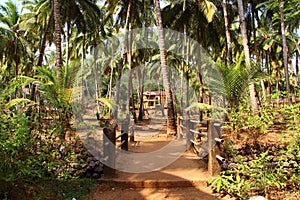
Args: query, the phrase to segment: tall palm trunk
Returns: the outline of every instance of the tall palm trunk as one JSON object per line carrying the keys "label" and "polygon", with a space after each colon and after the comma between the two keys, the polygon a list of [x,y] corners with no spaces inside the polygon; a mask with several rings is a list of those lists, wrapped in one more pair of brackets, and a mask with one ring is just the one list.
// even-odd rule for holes
{"label": "tall palm trunk", "polygon": [[[118,110],[120,106],[119,105],[119,95],[122,73],[124,61],[127,59],[121,58],[118,64],[118,66],[117,73],[118,73],[116,85],[115,98],[116,108],[114,114],[115,118],[118,118]],[[127,46],[128,32],[127,28],[128,29],[130,14],[131,7],[132,1],[130,0],[128,5],[124,30],[125,28],[124,39],[124,48],[128,47]],[[126,49],[125,50],[126,52]]]}
{"label": "tall palm trunk", "polygon": [[[81,78],[82,90],[81,95],[81,99],[80,99],[83,106],[84,101],[83,103],[84,90],[84,86],[83,88],[84,82],[87,80],[84,80],[84,75],[83,77],[84,72],[85,58],[85,44],[86,36],[84,31],[83,35],[82,48],[81,63],[81,74],[82,72]],[[88,90],[88,87],[85,88]]]}
{"label": "tall palm trunk", "polygon": [[298,64],[299,58],[299,54],[300,53],[296,52],[296,55],[295,64],[296,62],[295,66],[295,70],[296,76],[298,76],[299,68],[299,62]]}
{"label": "tall palm trunk", "polygon": [[[260,52],[258,48],[258,46],[256,34],[257,30],[256,25],[257,23],[257,27],[260,28],[259,22],[255,23],[255,19],[258,19],[257,13],[258,14],[255,10],[256,4],[253,2],[251,2],[252,8],[251,7],[252,15],[252,27],[253,33],[254,45],[254,49],[258,66],[261,66],[261,61]],[[266,98],[266,91],[264,83],[264,81],[261,77],[260,80],[260,82],[262,90],[262,98],[260,99],[265,100]]]}
{"label": "tall palm trunk", "polygon": [[281,23],[282,42],[283,48],[284,67],[284,71],[286,84],[286,89],[288,97],[288,101],[290,105],[292,103],[291,100],[290,96],[291,92],[289,80],[288,65],[288,49],[286,35],[286,29],[284,19],[283,6],[284,8],[284,1],[282,2],[280,2],[279,7]]}
{"label": "tall palm trunk", "polygon": [[174,108],[172,90],[171,92],[169,76],[167,69],[166,54],[164,37],[164,33],[161,15],[160,6],[160,1],[158,0],[154,0],[155,9],[155,13],[158,31],[158,42],[160,50],[161,70],[162,70],[163,80],[163,85],[165,90],[167,101],[167,134],[169,135],[176,134],[176,127],[175,112]]}
{"label": "tall palm trunk", "polygon": [[224,14],[225,30],[226,35],[227,51],[227,59],[228,59],[231,64],[232,62],[232,50],[231,39],[231,35],[229,29],[229,24],[227,8],[227,4],[226,0],[223,0],[222,5]]}
{"label": "tall palm trunk", "polygon": [[[38,61],[37,66],[42,66],[45,52],[46,47],[47,37],[48,36],[51,25],[51,23],[54,17],[54,10],[53,5],[52,3],[51,9],[51,13],[44,32],[42,40],[40,46]],[[33,83],[30,95],[30,99],[31,101],[35,101],[36,93],[37,89],[37,85]],[[32,110],[31,106],[26,112],[26,115],[29,116],[31,115]]]}
{"label": "tall palm trunk", "polygon": [[[243,1],[242,0],[238,0],[238,8],[240,20],[241,31],[245,57],[246,67],[247,65],[248,70],[250,70],[251,64],[250,57],[250,53],[248,43],[247,32],[245,20],[244,15]],[[252,81],[249,85],[250,98],[251,106],[252,109],[258,109],[258,104],[256,100],[256,97],[255,86],[253,82]]]}
{"label": "tall palm trunk", "polygon": [[60,12],[60,4],[59,0],[53,0],[54,21],[55,23],[55,36],[56,54],[56,64],[57,78],[59,79],[61,78],[62,68],[62,55],[61,38],[61,29]]}
{"label": "tall palm trunk", "polygon": [[[183,107],[184,109],[183,101],[184,103],[183,97],[184,99],[183,90],[184,90],[183,87],[184,80],[185,66],[185,52],[186,36],[186,24],[183,25],[184,31],[183,29],[184,33],[184,38],[183,40],[184,42],[182,46],[182,56],[181,69],[182,73],[181,71],[181,76],[180,93],[180,113],[182,116],[184,111]],[[183,12],[185,11],[186,7],[186,0],[184,0],[183,5]]]}
{"label": "tall palm trunk", "polygon": [[94,48],[94,52],[92,53],[94,53],[93,57],[94,63],[93,67],[94,75],[95,91],[95,95],[97,104],[96,108],[97,106],[97,114],[98,112],[97,116],[100,116],[100,106],[98,102],[99,96],[100,98],[99,92],[99,88],[98,83],[99,79],[97,65],[97,60],[98,52],[97,45],[97,41],[94,41],[93,48]]}
{"label": "tall palm trunk", "polygon": [[[143,64],[140,68],[140,70],[137,70],[137,75],[139,86],[139,92],[138,90],[139,98],[139,111],[138,120],[142,121],[143,120],[144,110],[144,101],[143,97],[144,89],[144,82],[145,64],[143,67]],[[146,63],[147,52],[148,42],[148,28],[149,24],[148,23],[147,12],[144,11],[147,10],[149,6],[148,7],[148,2],[143,0],[143,4],[144,6],[142,11],[144,14],[145,23],[144,27],[145,35],[145,48],[143,56],[143,63]]]}

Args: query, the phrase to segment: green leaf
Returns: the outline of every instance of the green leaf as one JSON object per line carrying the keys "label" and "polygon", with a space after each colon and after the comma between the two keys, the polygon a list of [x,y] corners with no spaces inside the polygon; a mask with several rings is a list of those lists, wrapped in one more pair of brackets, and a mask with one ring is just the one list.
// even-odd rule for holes
{"label": "green leaf", "polygon": [[6,104],[5,105],[6,108],[10,108],[17,105],[26,104],[30,103],[35,104],[35,102],[28,99],[22,98],[16,98],[18,99],[14,99],[9,102]]}
{"label": "green leaf", "polygon": [[217,184],[216,191],[219,192],[220,192],[222,180],[220,178],[217,182]]}

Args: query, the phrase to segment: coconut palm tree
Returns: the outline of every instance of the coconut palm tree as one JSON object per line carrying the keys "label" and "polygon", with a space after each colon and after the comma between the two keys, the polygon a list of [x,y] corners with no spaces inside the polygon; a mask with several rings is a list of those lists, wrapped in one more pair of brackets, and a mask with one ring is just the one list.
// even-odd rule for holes
{"label": "coconut palm tree", "polygon": [[0,23],[4,24],[0,29],[1,44],[4,46],[0,49],[1,61],[4,55],[4,60],[8,70],[8,78],[12,78],[11,74],[12,72],[16,78],[21,71],[19,67],[20,67],[22,57],[27,55],[22,53],[25,52],[25,45],[24,47],[25,38],[22,38],[21,31],[19,27],[19,21],[20,15],[17,8],[16,4],[11,1],[9,1],[4,4],[0,6]]}
{"label": "coconut palm tree", "polygon": [[56,68],[57,72],[56,72],[58,80],[61,77],[63,61],[62,60],[62,53],[61,34],[61,26],[62,28],[61,22],[60,1],[58,0],[53,0],[52,4],[53,8],[54,21],[55,27],[55,37],[56,55]]}
{"label": "coconut palm tree", "polygon": [[[248,43],[248,38],[247,34],[246,23],[244,15],[244,7],[243,2],[242,0],[238,0],[238,6],[240,21],[240,26],[242,37],[242,41],[244,49],[245,58],[246,66],[250,71],[251,68],[251,64],[250,53]],[[252,109],[258,109],[258,105],[256,97],[255,86],[253,82],[249,84],[250,100]]]}
{"label": "coconut palm tree", "polygon": [[169,135],[176,134],[176,125],[175,114],[173,97],[170,85],[170,82],[167,68],[166,49],[165,50],[164,32],[161,14],[160,5],[160,1],[158,0],[154,0],[154,7],[158,31],[158,42],[160,51],[161,67],[163,79],[163,85],[166,93],[167,103],[167,134]]}
{"label": "coconut palm tree", "polygon": [[223,0],[222,5],[224,16],[224,21],[226,37],[227,49],[227,58],[229,61],[229,63],[232,63],[232,43],[231,34],[229,28],[229,21],[227,5],[227,0]]}

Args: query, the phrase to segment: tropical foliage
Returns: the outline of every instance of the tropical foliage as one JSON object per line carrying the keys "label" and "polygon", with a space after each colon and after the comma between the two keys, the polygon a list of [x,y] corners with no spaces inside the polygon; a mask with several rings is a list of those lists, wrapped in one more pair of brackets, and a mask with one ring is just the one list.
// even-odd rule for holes
{"label": "tropical foliage", "polygon": [[[146,0],[107,0],[103,1],[87,0],[27,0],[20,3],[9,0],[0,4],[0,160],[0,198],[5,198],[9,187],[13,187],[16,180],[48,176],[58,178],[78,177],[85,173],[80,166],[85,162],[82,154],[89,155],[85,150],[71,151],[77,147],[84,148],[74,130],[78,119],[81,124],[85,116],[91,116],[103,121],[118,117],[122,111],[136,120],[144,120],[144,92],[148,90],[164,91],[166,95],[166,116],[167,134],[176,135],[176,115],[186,115],[197,114],[201,120],[205,117],[212,119],[211,111],[215,109],[226,110],[226,122],[233,135],[243,131],[257,139],[276,123],[286,123],[285,128],[293,132],[295,141],[299,140],[299,103],[300,7],[299,0],[282,1],[278,0],[245,1],[239,0],[178,0],[174,1]],[[269,176],[262,180],[255,179],[255,175],[261,172],[261,167],[266,161],[267,152],[248,165],[243,165],[235,171],[227,171],[215,182],[217,191],[223,191],[244,198],[252,186],[250,182],[254,179],[260,183],[266,194],[271,187],[284,188],[284,170],[277,166],[271,170],[278,172],[277,176]],[[299,149],[294,141],[292,146],[282,150],[299,158]],[[299,185],[299,171],[295,170],[287,185]],[[167,29],[177,31],[177,35],[168,33]],[[140,34],[136,34],[132,29],[138,29]],[[176,45],[171,42],[175,37]],[[155,84],[146,81],[154,80]],[[231,172],[236,174],[233,179]]]}

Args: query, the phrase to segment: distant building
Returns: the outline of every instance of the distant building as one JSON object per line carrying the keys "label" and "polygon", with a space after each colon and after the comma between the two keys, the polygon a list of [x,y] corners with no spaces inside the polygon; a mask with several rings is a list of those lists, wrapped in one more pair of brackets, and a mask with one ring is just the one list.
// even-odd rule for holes
{"label": "distant building", "polygon": [[163,91],[147,91],[143,93],[144,105],[145,108],[150,109],[160,108],[161,106],[161,105],[165,108],[167,107],[166,96],[165,92]]}

